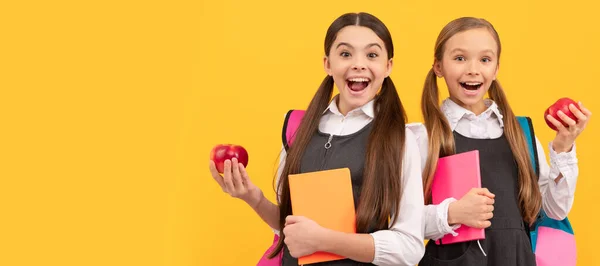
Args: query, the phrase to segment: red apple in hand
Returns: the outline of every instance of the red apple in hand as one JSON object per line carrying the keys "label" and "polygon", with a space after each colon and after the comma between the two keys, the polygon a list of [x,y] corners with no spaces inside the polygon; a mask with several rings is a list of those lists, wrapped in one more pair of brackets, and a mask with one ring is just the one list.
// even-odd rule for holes
{"label": "red apple in hand", "polygon": [[573,100],[569,98],[562,98],[558,100],[546,110],[544,115],[545,121],[549,127],[556,131],[557,129],[545,116],[550,115],[560,122],[566,127],[568,126],[558,115],[559,110],[572,119],[577,122],[578,120],[576,116],[570,111],[569,106],[570,104],[574,104],[577,109],[579,109],[578,104]]}
{"label": "red apple in hand", "polygon": [[230,160],[233,158],[237,158],[238,162],[243,164],[245,168],[248,163],[248,154],[246,150],[242,146],[238,145],[230,144],[219,144],[214,147],[211,151],[210,155],[210,159],[214,162],[219,173],[223,173],[224,169],[224,164],[225,160]]}

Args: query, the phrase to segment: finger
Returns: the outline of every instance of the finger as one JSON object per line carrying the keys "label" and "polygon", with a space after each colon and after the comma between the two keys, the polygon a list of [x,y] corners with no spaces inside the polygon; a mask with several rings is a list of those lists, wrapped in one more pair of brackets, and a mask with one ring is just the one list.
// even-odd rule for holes
{"label": "finger", "polygon": [[547,115],[546,117],[548,121],[556,127],[557,131],[559,131],[564,128],[566,127],[560,122],[552,116],[551,115]]}
{"label": "finger", "polygon": [[490,205],[496,204],[495,203],[495,199],[487,198],[485,202],[485,204]]}
{"label": "finger", "polygon": [[235,188],[233,183],[231,169],[231,161],[229,160],[225,160],[224,165],[224,181],[225,187],[228,193],[232,193],[235,192]]}
{"label": "finger", "polygon": [[293,224],[295,220],[294,216],[290,215],[288,215],[285,220],[285,226],[287,226]]}
{"label": "finger", "polygon": [[487,210],[487,212],[492,213],[494,210],[494,206],[492,205],[488,205]]}
{"label": "finger", "polygon": [[210,160],[209,161],[209,169],[213,178],[219,185],[224,191],[225,188],[224,182],[223,178],[216,168],[214,161]]}
{"label": "finger", "polygon": [[479,228],[486,228],[491,226],[491,222],[487,220],[485,221],[480,221],[479,224]]}
{"label": "finger", "polygon": [[568,116],[563,112],[561,111],[556,112],[561,119],[563,121],[570,127],[576,125],[576,121],[571,118]]}
{"label": "finger", "polygon": [[247,172],[246,171],[245,166],[244,168],[243,164],[239,163],[239,167],[242,178],[242,182],[247,186],[251,184],[253,184],[252,183]]}
{"label": "finger", "polygon": [[577,108],[574,104],[570,104],[569,107],[569,109],[578,120],[578,123],[582,123],[586,121],[587,119],[587,118],[580,109]]}
{"label": "finger", "polygon": [[585,107],[583,105],[580,101],[579,104],[580,109],[588,118],[589,120],[589,118],[592,114],[591,111],[590,111]]}
{"label": "finger", "polygon": [[490,222],[487,220],[477,220],[479,221],[474,221],[472,225],[468,225],[474,228],[477,228],[482,229],[488,227],[487,223]]}
{"label": "finger", "polygon": [[581,130],[585,129],[586,126],[588,122],[591,117],[592,113],[588,109],[583,106],[581,102],[579,102],[579,108],[584,115],[585,117],[585,119],[580,119],[580,124]]}
{"label": "finger", "polygon": [[[289,228],[285,223],[284,226],[282,230],[280,231],[282,232],[284,236],[287,236],[289,231]],[[283,240],[287,240],[288,237],[285,237],[286,239]]]}
{"label": "finger", "polygon": [[296,252],[294,248],[289,248],[288,246],[289,252],[290,250],[290,255],[294,258],[298,258],[300,257],[299,253]]}
{"label": "finger", "polygon": [[487,212],[489,213],[485,213],[484,218],[484,219],[489,220],[493,218],[493,213],[491,212]]}
{"label": "finger", "polygon": [[299,222],[301,219],[301,217],[300,216],[288,215],[286,218],[286,223],[284,224],[289,225]]}
{"label": "finger", "polygon": [[242,178],[239,169],[239,164],[237,160],[237,158],[233,158],[231,162],[232,168],[232,175],[233,183],[235,187],[236,191],[240,192],[244,190],[244,187],[242,183]]}
{"label": "finger", "polygon": [[495,196],[494,194],[490,192],[487,188],[482,188],[477,190],[477,194],[480,195],[485,196],[489,198],[494,198]]}

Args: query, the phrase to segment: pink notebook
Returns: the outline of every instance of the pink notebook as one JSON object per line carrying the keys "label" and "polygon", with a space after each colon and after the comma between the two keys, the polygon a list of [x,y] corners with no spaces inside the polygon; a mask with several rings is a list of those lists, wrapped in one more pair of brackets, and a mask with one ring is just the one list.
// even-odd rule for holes
{"label": "pink notebook", "polygon": [[[440,158],[438,161],[437,167],[432,184],[432,204],[438,204],[448,198],[452,197],[458,199],[462,198],[465,194],[473,188],[481,188],[481,178],[479,158],[479,150],[466,152],[452,155]],[[450,234],[445,235],[441,240],[436,241],[437,244],[448,244],[483,239],[485,238],[484,229],[478,229],[462,225],[455,231],[459,234],[455,237]]]}

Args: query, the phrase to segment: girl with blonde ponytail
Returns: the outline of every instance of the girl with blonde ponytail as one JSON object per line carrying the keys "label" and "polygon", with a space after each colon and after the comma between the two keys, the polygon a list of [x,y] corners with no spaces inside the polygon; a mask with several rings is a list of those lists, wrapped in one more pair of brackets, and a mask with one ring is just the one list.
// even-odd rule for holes
{"label": "girl with blonde ponytail", "polygon": [[[424,234],[426,239],[438,240],[447,234],[456,234],[455,230],[462,225],[478,228],[485,228],[485,240],[448,244],[428,241],[425,255],[418,265],[536,265],[529,238],[528,229],[542,209],[553,219],[564,219],[571,209],[578,172],[574,141],[586,126],[592,113],[579,103],[580,112],[574,105],[570,109],[578,118],[577,122],[561,113],[559,117],[570,126],[564,126],[557,120],[549,118],[558,129],[555,139],[548,145],[551,165],[547,164],[544,149],[536,137],[537,151],[540,167],[538,177],[533,169],[525,136],[509,104],[497,77],[501,47],[498,34],[492,25],[484,19],[466,17],[453,20],[442,29],[435,44],[434,63],[427,76],[423,89],[421,106],[425,124],[411,124],[407,126],[416,134],[422,158],[424,196],[426,205],[424,215]],[[479,150],[482,188],[473,189],[460,199],[449,198],[437,205],[431,204],[431,188],[433,175],[439,158],[472,150]],[[439,104],[438,78],[443,78],[448,88],[450,97]]]}

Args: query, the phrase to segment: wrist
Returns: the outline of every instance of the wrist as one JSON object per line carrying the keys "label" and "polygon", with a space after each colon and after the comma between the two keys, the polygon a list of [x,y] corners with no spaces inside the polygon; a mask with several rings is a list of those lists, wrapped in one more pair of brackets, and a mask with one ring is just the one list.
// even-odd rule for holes
{"label": "wrist", "polygon": [[317,243],[316,248],[318,251],[331,252],[331,248],[327,240],[333,239],[333,235],[335,231],[322,227],[321,226],[319,231],[316,235],[316,237]]}
{"label": "wrist", "polygon": [[555,153],[557,153],[557,154],[571,151],[573,144],[568,145],[566,144],[558,143],[555,141],[552,142],[552,147]]}
{"label": "wrist", "polygon": [[257,210],[263,201],[265,197],[261,190],[260,189],[256,189],[256,191],[250,193],[250,197],[244,201],[255,210]]}
{"label": "wrist", "polygon": [[447,219],[448,225],[453,226],[451,225],[459,224],[460,222],[460,221],[456,215],[456,210],[458,202],[459,201],[456,201],[449,203],[448,208]]}

